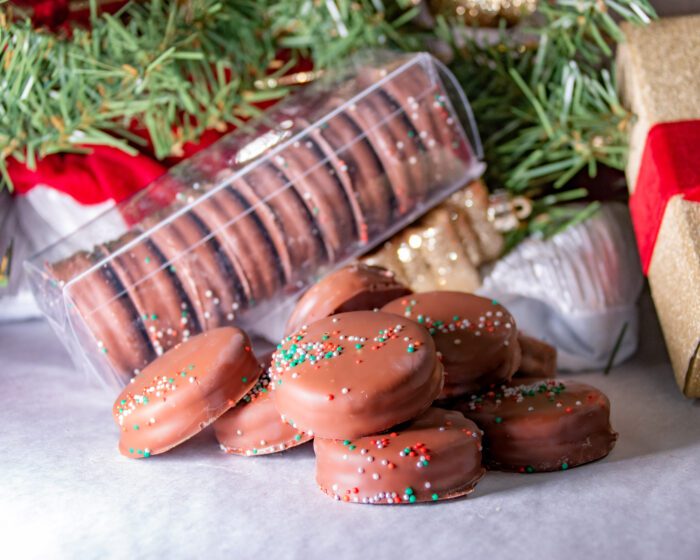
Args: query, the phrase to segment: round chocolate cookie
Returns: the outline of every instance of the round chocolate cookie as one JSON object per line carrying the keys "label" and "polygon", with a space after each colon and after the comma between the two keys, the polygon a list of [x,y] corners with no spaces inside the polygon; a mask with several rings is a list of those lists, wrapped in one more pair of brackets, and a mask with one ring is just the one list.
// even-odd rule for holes
{"label": "round chocolate cookie", "polygon": [[349,245],[357,238],[357,229],[350,206],[344,199],[345,194],[335,172],[329,163],[325,162],[322,154],[312,141],[296,141],[274,156],[273,161],[285,174],[302,199],[318,226],[325,249],[330,261],[335,262],[343,258]]}
{"label": "round chocolate cookie", "polygon": [[478,425],[485,433],[484,443],[486,464],[491,469],[527,473],[567,469],[605,457],[614,447],[617,437],[610,424],[610,404],[608,398],[599,390],[586,384],[548,379],[543,381],[520,385],[514,383],[498,386],[465,399],[455,406]]}
{"label": "round chocolate cookie", "polygon": [[367,137],[375,153],[378,157],[389,181],[396,201],[396,211],[400,217],[412,210],[420,199],[419,192],[421,185],[414,184],[416,179],[410,164],[410,158],[416,156],[408,153],[405,141],[407,133],[403,131],[395,116],[388,114],[386,107],[376,106],[374,97],[367,97],[350,106],[347,114],[352,118]]}
{"label": "round chocolate cookie", "polygon": [[139,232],[129,232],[117,240],[101,246],[106,255],[111,255],[110,265],[121,283],[127,291],[151,342],[156,355],[160,355],[166,350],[200,332],[200,326],[191,304],[176,275],[158,249],[148,238],[139,239]]}
{"label": "round chocolate cookie", "polygon": [[170,350],[147,366],[120,394],[113,405],[113,415],[120,428],[120,452],[127,457],[141,458],[165,452],[193,436],[237,403],[256,383],[262,371],[252,352],[250,341],[244,331],[231,327],[223,327],[198,335]]}
{"label": "round chocolate cookie", "polygon": [[515,321],[508,311],[494,300],[460,292],[438,291],[417,294],[397,299],[384,306],[381,310],[418,322],[426,328],[433,337],[445,370],[445,386],[440,398],[456,396],[476,391],[487,385],[510,380],[520,363],[520,352]]}
{"label": "round chocolate cookie", "polygon": [[[264,236],[258,228],[251,215],[246,213],[249,207],[243,204],[230,203],[225,209],[219,199],[225,198],[224,193],[218,192],[215,199],[209,197],[200,199],[193,207],[191,211],[195,217],[207,230],[206,239],[215,243],[218,256],[240,281],[245,297],[244,307],[248,307],[248,302],[257,298],[265,291],[266,285],[257,278],[257,267],[264,266],[265,249]],[[258,258],[262,263],[258,265],[252,257],[249,247],[256,247]]]}
{"label": "round chocolate cookie", "polygon": [[[347,114],[340,112],[319,127],[311,130],[311,135],[335,169],[355,218],[360,242],[364,244],[377,235],[382,233],[391,222],[394,210],[395,201],[390,183],[379,159],[366,139],[365,134]],[[327,106],[332,109],[339,108],[340,102],[332,99]]]}
{"label": "round chocolate cookie", "polygon": [[83,322],[86,328],[75,328],[93,337],[96,345],[96,351],[103,356],[115,371],[121,384],[126,384],[130,378],[153,359],[155,355],[129,295],[108,263],[86,272],[100,262],[94,254],[81,251],[64,260],[47,265],[47,271],[65,290],[72,304],[69,308],[69,313],[76,313]]}
{"label": "round chocolate cookie", "polygon": [[396,280],[394,273],[380,267],[356,263],[344,267],[324,277],[307,291],[298,301],[287,323],[286,332],[288,334],[297,330],[322,318],[344,312],[376,309],[397,298],[411,293],[410,289]]}
{"label": "round chocolate cookie", "polygon": [[286,255],[281,261],[289,284],[293,285],[308,278],[319,265],[328,261],[319,230],[312,214],[302,200],[298,192],[290,186],[289,181],[283,173],[272,164],[263,162],[245,175],[245,182],[251,187],[250,196],[254,196],[255,200],[249,200],[256,209],[263,207],[267,210],[264,215],[272,218],[266,226],[279,256]]}
{"label": "round chocolate cookie", "polygon": [[474,423],[458,412],[434,408],[430,408],[420,416],[388,433],[353,439],[337,440],[315,438],[314,445],[316,460],[316,480],[322,491],[337,500],[369,504],[400,504],[433,501],[460,497],[471,493],[484,472],[481,463],[482,455],[481,432]]}
{"label": "round chocolate cookie", "polygon": [[273,384],[275,404],[285,420],[298,429],[321,437],[345,439],[380,432],[416,416],[429,407],[439,394],[443,383],[442,367],[436,356],[434,343],[426,330],[415,323],[386,313],[367,311],[356,311],[322,319],[286,337],[273,355],[270,373]]}
{"label": "round chocolate cookie", "polygon": [[306,443],[313,438],[312,434],[299,431],[283,421],[273,402],[268,386],[270,381],[268,374],[263,374],[254,388],[234,407],[227,412],[213,424],[216,437],[222,450],[230,454],[252,456],[276,453]]}
{"label": "round chocolate cookie", "polygon": [[188,296],[202,329],[207,330],[227,325],[235,318],[236,312],[246,299],[241,282],[232,266],[224,256],[216,238],[211,236],[205,224],[192,212],[187,212],[168,223],[150,230],[150,238],[166,258]]}

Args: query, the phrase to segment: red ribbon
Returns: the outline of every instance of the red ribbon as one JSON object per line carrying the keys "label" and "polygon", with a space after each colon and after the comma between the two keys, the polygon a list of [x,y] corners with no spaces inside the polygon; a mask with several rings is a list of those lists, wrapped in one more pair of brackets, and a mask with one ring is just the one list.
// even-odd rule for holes
{"label": "red ribbon", "polygon": [[648,271],[666,207],[671,198],[677,195],[683,195],[686,200],[700,202],[700,121],[679,121],[659,124],[652,127],[648,135],[634,192],[630,198],[630,208],[644,273]]}

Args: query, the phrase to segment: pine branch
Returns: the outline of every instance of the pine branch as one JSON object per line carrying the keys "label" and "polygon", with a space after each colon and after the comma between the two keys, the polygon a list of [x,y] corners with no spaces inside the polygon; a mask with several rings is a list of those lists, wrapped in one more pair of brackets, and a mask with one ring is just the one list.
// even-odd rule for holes
{"label": "pine branch", "polygon": [[[83,150],[88,144],[109,144],[129,152],[144,142],[132,125],[144,126],[159,159],[177,152],[184,142],[197,139],[206,128],[221,128],[255,112],[254,100],[284,95],[285,89],[255,91],[256,80],[265,76],[280,49],[287,49],[293,59],[309,56],[318,70],[342,64],[353,51],[373,45],[421,51],[437,44],[452,46],[454,57],[451,66],[471,99],[485,146],[489,185],[540,198],[546,188],[566,189],[579,171],[595,176],[599,164],[622,168],[626,149],[626,127],[632,117],[621,106],[607,61],[621,33],[612,16],[643,24],[655,15],[647,0],[541,0],[526,45],[503,30],[498,44],[488,46],[466,39],[464,24],[438,16],[432,31],[412,24],[419,9],[413,0],[158,0],[145,3],[131,2],[115,15],[93,15],[91,31],[75,29],[71,37],[60,38],[32,29],[27,21],[0,20],[0,63],[4,72],[0,88],[0,171],[7,186],[6,160],[12,157],[33,167],[38,159],[52,153]],[[553,207],[538,201],[532,222],[512,238],[534,232],[549,235],[584,214]],[[558,205],[583,192],[572,191],[554,200]]]}

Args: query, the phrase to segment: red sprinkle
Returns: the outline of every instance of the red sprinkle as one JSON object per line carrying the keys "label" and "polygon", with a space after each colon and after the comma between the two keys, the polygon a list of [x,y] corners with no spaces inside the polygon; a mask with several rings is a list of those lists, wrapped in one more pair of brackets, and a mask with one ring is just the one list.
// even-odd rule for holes
{"label": "red sprinkle", "polygon": [[328,394],[327,397],[328,400],[330,401],[334,400],[334,395],[332,394]]}

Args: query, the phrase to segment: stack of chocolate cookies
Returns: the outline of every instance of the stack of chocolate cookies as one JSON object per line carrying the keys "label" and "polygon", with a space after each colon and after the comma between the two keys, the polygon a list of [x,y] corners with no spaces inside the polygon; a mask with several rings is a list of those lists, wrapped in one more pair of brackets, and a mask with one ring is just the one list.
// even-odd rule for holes
{"label": "stack of chocolate cookies", "polygon": [[62,284],[81,325],[97,344],[99,362],[104,356],[123,383],[164,351],[202,331],[235,324],[245,326],[249,311],[256,308],[256,318],[308,285],[324,270],[361,252],[422,213],[464,182],[475,161],[468,139],[439,81],[420,63],[363,69],[351,82],[334,86],[330,97],[327,89],[308,91],[268,113],[263,130],[242,146],[228,140],[209,151],[209,157],[194,157],[187,171],[200,181],[164,211],[150,217],[121,237],[46,266],[52,278]]}
{"label": "stack of chocolate cookies", "polygon": [[[168,451],[212,422],[221,450],[234,455],[253,456],[277,453],[313,440],[316,463],[316,480],[321,490],[338,501],[371,504],[405,504],[443,500],[469,495],[487,469],[528,473],[566,470],[605,457],[614,446],[617,435],[610,426],[610,404],[605,394],[586,384],[553,379],[555,363],[545,344],[520,334],[510,313],[496,301],[460,292],[432,292],[413,294],[386,270],[359,264],[341,269],[323,279],[300,299],[288,325],[288,334],[259,366],[244,332],[230,327],[214,329],[183,343],[149,365],[118,397],[112,412],[120,429],[120,452],[130,458],[144,458]],[[513,379],[524,366],[525,376],[539,379]]]}

